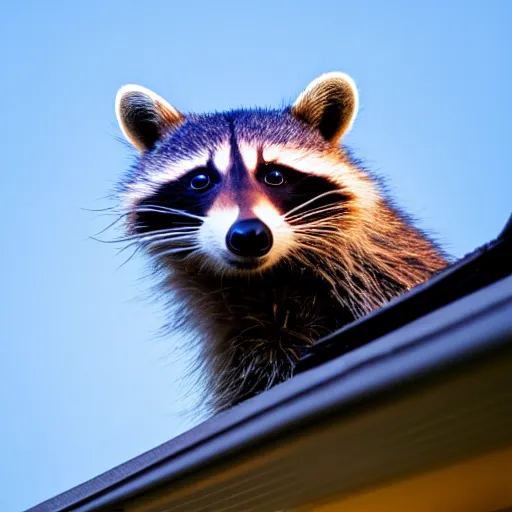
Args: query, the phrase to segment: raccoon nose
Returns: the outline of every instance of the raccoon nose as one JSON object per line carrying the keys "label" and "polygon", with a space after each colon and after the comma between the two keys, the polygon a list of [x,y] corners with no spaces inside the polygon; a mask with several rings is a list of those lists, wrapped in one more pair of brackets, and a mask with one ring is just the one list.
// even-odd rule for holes
{"label": "raccoon nose", "polygon": [[227,234],[226,241],[228,247],[230,251],[239,256],[252,257],[262,256],[269,252],[272,245],[272,235],[270,229],[262,222],[258,219],[244,219],[234,223]]}

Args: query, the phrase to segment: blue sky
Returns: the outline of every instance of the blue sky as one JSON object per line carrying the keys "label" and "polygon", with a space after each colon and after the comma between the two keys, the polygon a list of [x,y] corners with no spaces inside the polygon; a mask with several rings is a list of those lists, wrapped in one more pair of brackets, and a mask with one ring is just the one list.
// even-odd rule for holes
{"label": "blue sky", "polygon": [[507,1],[360,2],[326,1],[192,2],[83,1],[9,2],[2,6],[0,20],[1,109],[0,138],[2,142],[2,242],[0,254],[0,452],[0,511],[18,511],[63,491],[173,437],[198,421],[182,412],[196,404],[196,395],[187,396],[186,358],[174,354],[175,340],[155,336],[163,318],[158,306],[144,299],[143,261],[135,259],[117,271],[122,261],[111,247],[87,239],[107,224],[107,219],[81,209],[109,206],[102,200],[130,163],[130,153],[120,141],[113,108],[116,90],[125,83],[138,83],[155,90],[183,111],[206,111],[253,105],[276,106],[294,99],[310,80],[323,72],[337,70],[351,73],[360,88],[362,112],[345,141],[372,168],[388,178],[394,197],[422,221],[421,226],[434,231],[453,255],[460,256],[497,235],[510,213],[512,188],[510,162],[512,3]]}

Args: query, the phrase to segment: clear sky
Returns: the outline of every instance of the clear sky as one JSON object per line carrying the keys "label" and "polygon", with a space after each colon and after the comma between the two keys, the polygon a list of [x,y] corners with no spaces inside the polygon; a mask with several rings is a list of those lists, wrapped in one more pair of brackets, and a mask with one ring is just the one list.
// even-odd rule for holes
{"label": "clear sky", "polygon": [[208,111],[243,106],[279,106],[294,99],[310,80],[323,72],[337,70],[351,73],[360,88],[362,110],[346,143],[373,168],[388,178],[395,198],[441,238],[450,252],[459,257],[497,235],[511,211],[512,173],[509,154],[512,112],[512,1],[433,1],[229,1],[48,1],[3,2],[0,12],[1,179],[0,324],[0,511],[18,511],[63,491],[173,437],[197,421],[181,413],[196,402],[195,394],[186,398],[186,365],[172,353],[173,339],[155,336],[163,318],[157,305],[144,300],[143,261],[135,259],[116,271],[123,260],[112,247],[88,240],[109,220],[81,209],[109,206],[103,198],[130,163],[130,153],[120,141],[113,108],[116,90],[125,83],[139,83],[158,92],[183,111]]}

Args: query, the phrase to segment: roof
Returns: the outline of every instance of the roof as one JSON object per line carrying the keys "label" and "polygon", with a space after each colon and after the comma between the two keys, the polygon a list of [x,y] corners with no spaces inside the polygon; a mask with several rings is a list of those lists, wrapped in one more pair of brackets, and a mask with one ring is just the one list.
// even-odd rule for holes
{"label": "roof", "polygon": [[447,268],[436,277],[365,318],[351,324],[318,343],[299,366],[297,376],[209,420],[170,441],[29,510],[35,512],[113,510],[217,510],[272,511],[299,506],[328,495],[348,493],[384,481],[512,445],[512,216],[500,237]]}

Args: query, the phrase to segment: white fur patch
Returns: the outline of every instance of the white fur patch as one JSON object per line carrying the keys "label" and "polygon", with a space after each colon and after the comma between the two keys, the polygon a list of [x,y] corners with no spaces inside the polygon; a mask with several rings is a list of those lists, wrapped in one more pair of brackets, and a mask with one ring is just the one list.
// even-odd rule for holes
{"label": "white fur patch", "polygon": [[213,162],[216,169],[222,174],[226,174],[231,164],[231,147],[229,143],[227,143],[216,150],[213,157]]}
{"label": "white fur patch", "polygon": [[258,161],[258,157],[257,148],[249,143],[239,142],[239,150],[243,161],[245,166],[249,172],[255,172]]}
{"label": "white fur patch", "polygon": [[308,174],[327,177],[331,181],[350,191],[357,199],[358,204],[361,208],[370,209],[374,207],[379,198],[379,195],[374,183],[367,179],[361,171],[347,164],[335,160],[331,158],[322,156],[303,149],[297,148],[278,146],[267,146],[263,151],[263,157],[266,162],[273,162],[278,163]]}
{"label": "white fur patch", "polygon": [[230,207],[217,208],[213,211],[209,212],[200,228],[198,237],[201,248],[201,252],[214,262],[218,262],[222,266],[226,266],[226,259],[233,259],[233,257],[227,248],[225,240],[229,230],[238,217],[239,211],[238,206],[228,206]]}
{"label": "white fur patch", "polygon": [[270,266],[276,263],[284,257],[289,251],[293,242],[293,230],[283,218],[283,217],[269,201],[262,200],[252,208],[257,217],[269,227],[272,233],[273,239],[273,245],[267,256],[266,266]]}

